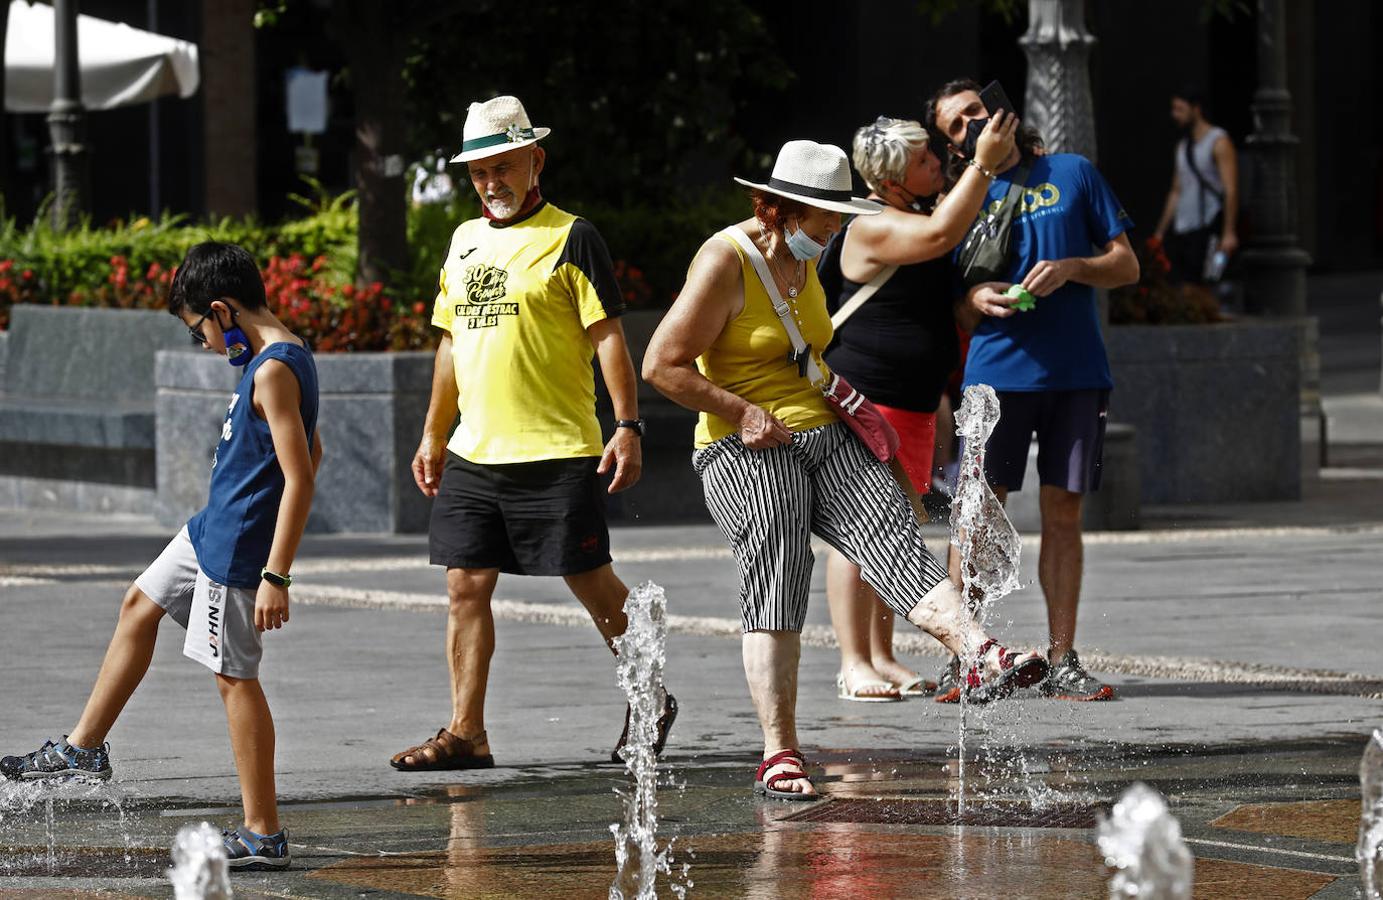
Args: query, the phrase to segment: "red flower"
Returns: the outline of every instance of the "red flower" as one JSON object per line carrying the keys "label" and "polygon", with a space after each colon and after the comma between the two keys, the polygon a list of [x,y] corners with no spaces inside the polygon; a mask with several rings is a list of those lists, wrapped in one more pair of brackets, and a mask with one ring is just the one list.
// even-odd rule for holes
{"label": "red flower", "polygon": [[419,301],[414,304],[413,309],[414,313],[420,315],[424,314],[426,310],[426,305],[423,301]]}
{"label": "red flower", "polygon": [[0,272],[7,272],[11,270],[14,264],[13,260],[9,259],[0,260]]}

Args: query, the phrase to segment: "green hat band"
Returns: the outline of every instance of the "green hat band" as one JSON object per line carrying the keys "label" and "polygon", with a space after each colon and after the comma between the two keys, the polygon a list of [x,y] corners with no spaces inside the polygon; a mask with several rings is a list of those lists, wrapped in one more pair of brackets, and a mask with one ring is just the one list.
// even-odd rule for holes
{"label": "green hat band", "polygon": [[536,134],[532,128],[521,128],[516,125],[512,125],[503,132],[496,134],[464,141],[462,147],[462,153],[509,143],[518,143],[523,141],[536,139]]}

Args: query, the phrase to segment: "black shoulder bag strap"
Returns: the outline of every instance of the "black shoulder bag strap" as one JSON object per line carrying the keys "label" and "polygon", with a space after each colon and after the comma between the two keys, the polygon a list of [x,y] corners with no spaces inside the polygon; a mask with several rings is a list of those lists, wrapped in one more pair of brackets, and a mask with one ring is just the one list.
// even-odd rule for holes
{"label": "black shoulder bag strap", "polygon": [[1006,268],[1010,245],[1009,232],[1017,212],[1030,170],[1030,163],[1025,159],[1019,166],[1003,202],[998,210],[981,216],[972,227],[962,244],[958,256],[962,280],[968,287],[984,281],[996,280],[999,276],[995,273],[1001,268]]}
{"label": "black shoulder bag strap", "polygon": [[1223,192],[1214,188],[1205,178],[1196,164],[1193,152],[1193,142],[1189,134],[1184,140],[1183,148],[1185,160],[1190,170],[1197,180],[1200,188],[1200,194],[1198,202],[1198,209],[1203,218],[1205,210],[1204,196],[1208,192],[1217,198],[1223,208],[1224,200]]}

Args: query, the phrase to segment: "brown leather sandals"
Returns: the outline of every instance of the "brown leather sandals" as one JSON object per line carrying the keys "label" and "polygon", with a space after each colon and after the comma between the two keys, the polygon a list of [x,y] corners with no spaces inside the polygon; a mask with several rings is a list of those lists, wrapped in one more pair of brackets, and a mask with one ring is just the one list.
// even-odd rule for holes
{"label": "brown leather sandals", "polygon": [[475,754],[475,746],[487,743],[485,731],[470,739],[460,738],[443,728],[439,730],[436,736],[420,744],[400,752],[391,758],[390,765],[399,771],[434,771],[491,768],[495,766],[492,754]]}

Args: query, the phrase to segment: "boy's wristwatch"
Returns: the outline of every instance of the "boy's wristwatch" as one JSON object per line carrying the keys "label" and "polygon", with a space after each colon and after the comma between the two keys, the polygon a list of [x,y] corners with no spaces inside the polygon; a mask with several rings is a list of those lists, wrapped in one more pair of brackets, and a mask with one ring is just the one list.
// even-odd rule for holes
{"label": "boy's wristwatch", "polygon": [[616,429],[623,428],[628,428],[632,430],[641,437],[645,435],[646,427],[644,419],[618,419],[615,424]]}
{"label": "boy's wristwatch", "polygon": [[287,574],[278,574],[271,571],[264,567],[261,572],[261,579],[273,585],[283,588],[287,588],[291,586],[292,580],[292,576]]}

